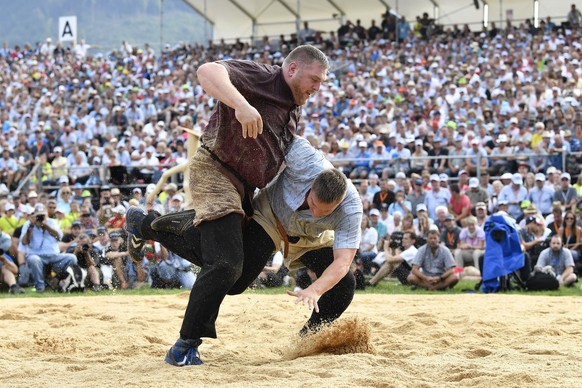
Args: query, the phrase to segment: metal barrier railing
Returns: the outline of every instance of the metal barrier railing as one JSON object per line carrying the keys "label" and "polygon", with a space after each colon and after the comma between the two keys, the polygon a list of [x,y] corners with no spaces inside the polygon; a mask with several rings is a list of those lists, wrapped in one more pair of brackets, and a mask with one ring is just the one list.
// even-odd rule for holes
{"label": "metal barrier railing", "polygon": [[[25,187],[36,177],[36,183],[40,190],[57,188],[59,185],[48,185],[43,183],[42,176],[42,169],[40,165],[36,164],[27,176],[19,182],[16,192],[20,192]],[[86,188],[98,188],[104,184],[110,184],[110,166],[88,166],[89,169],[98,171],[100,184],[85,185]],[[368,162],[379,161],[383,163],[388,163],[394,160],[386,158],[382,159],[368,158],[364,159],[358,158],[343,158],[339,160],[330,159],[331,163],[337,166],[341,162],[347,162],[352,163],[366,161]],[[480,176],[482,168],[481,164],[482,158],[489,159],[493,157],[500,157],[509,160],[517,155],[511,154],[490,155],[484,156],[477,153],[475,166],[476,170],[476,176]],[[423,160],[458,159],[461,157],[454,155],[447,155],[445,156],[412,156],[401,161],[409,162],[413,160]],[[562,163],[563,169],[570,170],[577,170],[568,164],[568,156],[575,156],[575,159],[582,160],[582,152],[576,152],[570,153],[562,151]],[[178,180],[177,175],[165,174],[160,170],[160,177],[164,182],[169,179],[172,182],[178,184]],[[130,180],[128,182],[117,186],[122,188],[133,187],[144,187],[148,184],[140,184]],[[79,169],[87,170],[87,167],[68,167],[69,175],[76,175],[72,173]],[[165,170],[169,170],[176,166],[176,162],[172,164],[156,166]],[[133,164],[126,166],[129,174],[132,168],[143,168],[143,165]],[[578,167],[582,167],[582,163],[577,163]],[[499,178],[492,175],[492,179]],[[465,156],[466,159],[473,156]]]}
{"label": "metal barrier railing", "polygon": [[[484,156],[480,154],[472,155],[465,155],[464,159],[475,158],[475,164],[476,176],[480,176],[483,168],[482,163],[482,159],[503,158],[509,161],[515,160],[520,156],[528,156],[528,164],[530,154],[526,155],[517,155],[514,153],[506,153],[508,154],[490,155]],[[358,162],[378,162],[387,163],[394,162],[394,159],[382,158],[355,158],[330,159],[330,162],[337,167],[340,163],[345,162],[353,163]],[[414,156],[414,155],[408,158],[401,158],[393,164],[397,164],[403,162],[406,164],[412,161],[438,160],[443,159],[458,159],[462,157],[455,155],[433,156]],[[562,165],[562,170],[569,168],[573,170],[576,170],[568,165],[568,156],[575,156],[577,160],[582,160],[582,152],[571,152],[561,151]],[[547,155],[548,158],[554,155]],[[582,167],[581,163],[577,164]],[[407,171],[402,171],[406,173]]]}

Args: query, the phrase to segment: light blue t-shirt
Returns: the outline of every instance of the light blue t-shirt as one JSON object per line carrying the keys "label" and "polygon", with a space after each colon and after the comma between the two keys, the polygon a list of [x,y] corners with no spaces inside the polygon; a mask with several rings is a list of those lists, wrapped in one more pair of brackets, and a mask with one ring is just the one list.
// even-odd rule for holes
{"label": "light blue t-shirt", "polygon": [[334,249],[350,248],[355,250],[359,247],[361,236],[361,230],[360,226],[363,212],[361,200],[357,190],[352,183],[348,182],[346,197],[332,213],[324,217],[318,218],[312,216],[309,210],[297,210],[303,204],[315,178],[324,170],[334,168],[332,164],[321,155],[306,139],[296,137],[289,147],[285,160],[286,167],[283,171],[266,189],[273,211],[282,224],[288,236],[315,238],[328,229],[334,231]]}

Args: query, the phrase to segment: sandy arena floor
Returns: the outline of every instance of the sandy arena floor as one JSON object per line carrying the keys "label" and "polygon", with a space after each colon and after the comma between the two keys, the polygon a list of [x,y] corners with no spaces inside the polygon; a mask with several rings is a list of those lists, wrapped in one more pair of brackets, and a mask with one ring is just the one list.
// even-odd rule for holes
{"label": "sandy arena floor", "polygon": [[[177,336],[188,297],[188,293],[168,296],[116,296],[27,299],[3,299],[0,314],[0,350],[2,355],[0,387],[93,387],[98,386],[133,387],[198,387],[202,386],[263,387],[435,387],[456,386],[479,387],[569,387],[580,386],[582,379],[582,316],[581,299],[576,297],[538,297],[527,295],[358,295],[338,325],[320,337],[298,344],[295,334],[308,316],[307,308],[293,304],[293,298],[283,295],[244,295],[226,298],[218,322],[219,339],[205,341],[200,349],[205,365],[199,367],[177,368],[163,363],[164,354]],[[325,335],[335,346],[324,350]],[[360,352],[364,353],[332,354],[323,352]]]}

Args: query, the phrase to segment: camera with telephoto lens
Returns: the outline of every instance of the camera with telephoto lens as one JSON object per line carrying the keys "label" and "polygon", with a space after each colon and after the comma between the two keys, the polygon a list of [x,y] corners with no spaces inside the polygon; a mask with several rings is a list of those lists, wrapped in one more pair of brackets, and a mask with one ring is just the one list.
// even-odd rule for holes
{"label": "camera with telephoto lens", "polygon": [[83,244],[82,246],[82,250],[86,252],[87,251],[88,251],[90,247],[89,244]]}
{"label": "camera with telephoto lens", "polygon": [[401,249],[403,248],[402,243],[403,236],[403,232],[400,232],[396,231],[398,232],[393,232],[390,236],[390,240],[389,247],[392,249]]}
{"label": "camera with telephoto lens", "polygon": [[36,215],[36,221],[39,222],[43,222],[45,219],[45,215],[43,214],[40,214]]}

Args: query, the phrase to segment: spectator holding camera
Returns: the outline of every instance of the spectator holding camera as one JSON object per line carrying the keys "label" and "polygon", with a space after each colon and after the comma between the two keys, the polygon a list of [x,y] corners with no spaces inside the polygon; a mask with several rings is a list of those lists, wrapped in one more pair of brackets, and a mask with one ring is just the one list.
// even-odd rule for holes
{"label": "spectator holding camera", "polygon": [[121,289],[126,289],[128,286],[125,275],[124,266],[124,261],[128,256],[127,250],[123,245],[122,233],[116,230],[109,233],[109,244],[102,252],[102,261],[101,268],[103,275],[103,284],[109,288],[113,288],[112,281],[114,271],[115,273]]}
{"label": "spectator holding camera", "polygon": [[56,273],[64,272],[68,266],[77,264],[77,259],[74,254],[60,253],[59,242],[62,237],[62,232],[59,228],[55,220],[48,217],[46,209],[42,203],[38,203],[35,207],[35,211],[33,217],[23,225],[20,243],[18,250],[25,252],[25,260],[31,272],[31,276],[38,293],[42,293],[45,289],[44,272],[45,266],[50,265]]}
{"label": "spectator holding camera", "polygon": [[416,236],[414,232],[404,232],[402,236],[402,247],[396,247],[392,246],[388,243],[385,244],[384,257],[385,261],[384,262],[374,276],[366,285],[375,286],[385,277],[391,274],[401,263],[406,262],[409,267],[417,252],[417,248],[413,245],[416,243]]}
{"label": "spectator holding camera", "polygon": [[98,223],[101,225],[105,224],[112,216],[113,218],[113,213],[112,209],[116,206],[115,201],[111,194],[111,188],[106,185],[101,187],[99,204],[99,208],[97,211],[97,215]]}
{"label": "spectator holding camera", "polygon": [[67,251],[68,253],[69,248],[78,242],[78,239],[81,234],[83,230],[83,224],[79,221],[74,221],[71,226],[70,233],[64,234],[59,245],[61,251]]}
{"label": "spectator holding camera", "polygon": [[93,291],[100,291],[100,276],[96,266],[99,264],[99,254],[95,248],[91,244],[91,240],[86,233],[81,233],[76,240],[75,245],[70,247],[67,252],[75,255],[79,266],[87,271],[87,278],[91,282]]}
{"label": "spectator holding camera", "polygon": [[539,256],[542,250],[548,247],[548,238],[550,237],[551,233],[550,229],[545,226],[542,219],[536,215],[530,215],[525,221],[525,227],[519,230],[519,236],[521,241],[522,249],[526,256],[526,263],[536,263]]}

